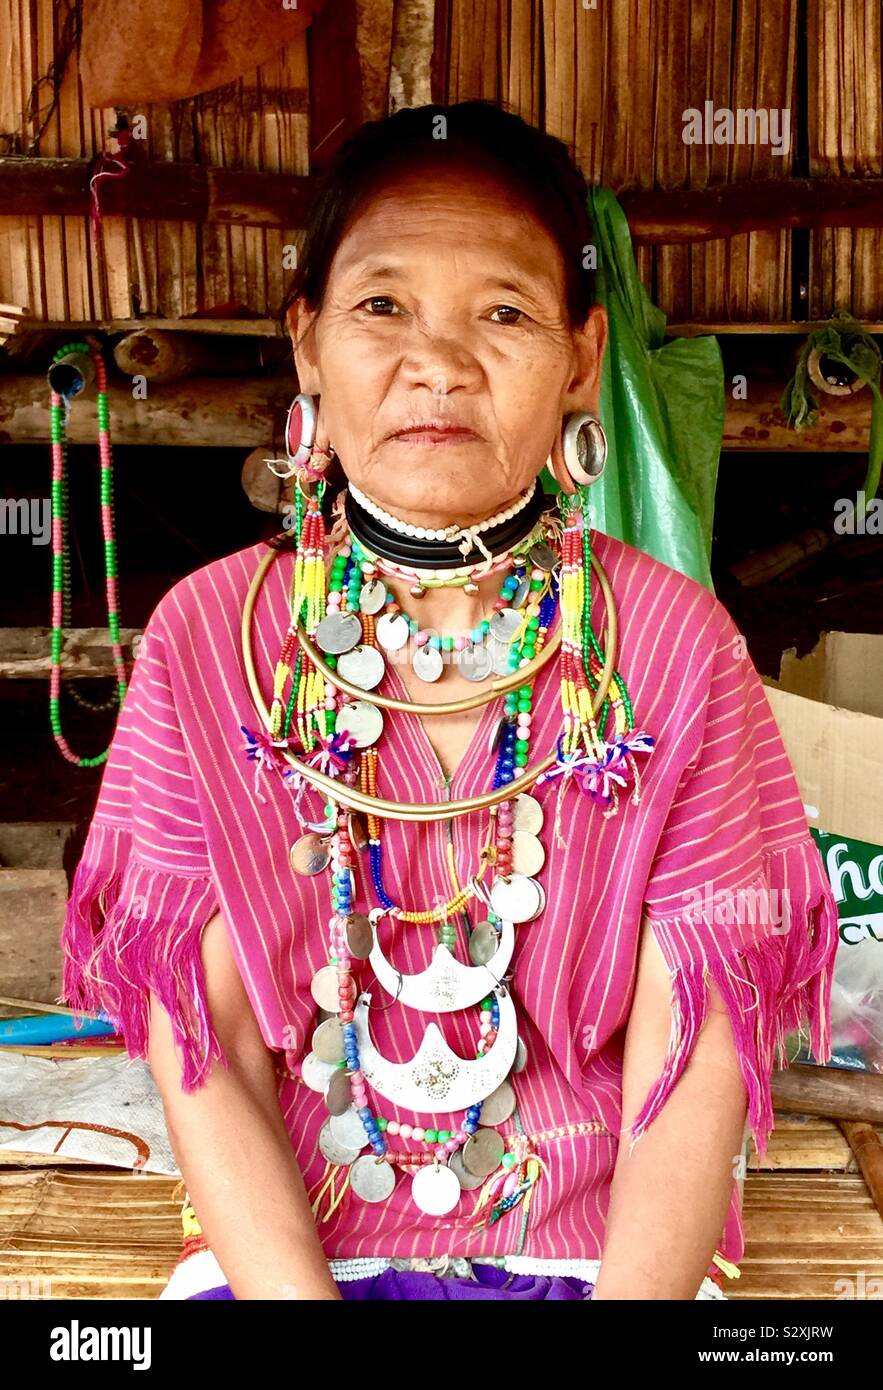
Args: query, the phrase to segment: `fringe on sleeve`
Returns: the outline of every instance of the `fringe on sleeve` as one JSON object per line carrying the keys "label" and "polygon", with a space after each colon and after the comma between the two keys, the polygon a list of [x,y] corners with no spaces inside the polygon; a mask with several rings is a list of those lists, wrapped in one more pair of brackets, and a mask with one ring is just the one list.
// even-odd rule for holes
{"label": "fringe on sleeve", "polygon": [[743,890],[699,899],[680,914],[657,918],[647,915],[671,976],[672,1027],[663,1070],[630,1129],[630,1150],[661,1110],[684,1070],[708,1013],[708,980],[712,980],[719,990],[731,1022],[748,1101],[748,1117],[759,1156],[763,1156],[774,1124],[771,1083],[773,1069],[789,1065],[784,1046],[786,1035],[796,1030],[808,1038],[813,1057],[822,1064],[830,1058],[830,994],[838,934],[837,909],[817,846],[809,835],[799,842],[763,853],[763,872]]}
{"label": "fringe on sleeve", "polygon": [[132,854],[132,837],[128,828],[94,820],[72,882],[62,934],[63,964],[63,994],[58,1000],[76,1011],[104,1012],[122,1036],[129,1056],[146,1060],[149,1031],[149,990],[154,992],[168,1014],[182,1061],[182,1089],[189,1093],[203,1084],[216,1058],[226,1067],[227,1061],[211,1023],[200,946],[202,929],[218,909],[212,878],[149,867]]}

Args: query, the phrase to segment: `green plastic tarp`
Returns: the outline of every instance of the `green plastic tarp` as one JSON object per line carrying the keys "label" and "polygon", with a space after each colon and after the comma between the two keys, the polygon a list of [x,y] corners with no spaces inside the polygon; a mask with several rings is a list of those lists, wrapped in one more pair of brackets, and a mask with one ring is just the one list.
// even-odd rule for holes
{"label": "green plastic tarp", "polygon": [[[652,303],[637,272],[627,220],[613,191],[603,186],[591,188],[589,208],[593,219],[597,252],[597,302],[606,307],[610,335],[602,366],[600,417],[609,441],[608,463],[602,477],[588,488],[593,527],[633,545],[712,589],[710,570],[714,499],[725,411],[724,373],[719,344],[713,335],[665,340],[666,315]],[[546,469],[542,481],[549,492],[559,490]]]}

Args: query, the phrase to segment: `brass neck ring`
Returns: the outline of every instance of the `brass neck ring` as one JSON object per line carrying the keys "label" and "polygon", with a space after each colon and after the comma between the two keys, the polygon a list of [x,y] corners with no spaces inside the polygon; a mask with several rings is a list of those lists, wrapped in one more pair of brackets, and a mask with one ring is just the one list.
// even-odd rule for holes
{"label": "brass neck ring", "polygon": [[[373,796],[324,773],[283,748],[283,757],[306,781],[334,801],[350,809],[384,818],[405,821],[437,821],[465,815],[475,810],[489,808],[529,790],[539,775],[555,763],[558,752],[553,752],[503,786],[477,796],[442,802],[404,804]],[[298,623],[297,634],[300,645],[326,680],[352,697],[382,707],[417,715],[457,713],[476,708],[534,678],[560,647],[562,637],[560,622],[554,634],[530,663],[494,681],[487,687],[461,699],[438,704],[414,702],[365,690],[346,681],[328,664]],[[251,696],[266,731],[270,728],[270,713],[260,689],[254,658],[251,629],[255,602],[268,569],[281,552],[272,548],[259,564],[244,601],[241,626],[242,655]],[[618,630],[615,602],[608,576],[594,552],[590,561],[598,577],[606,607],[607,623],[605,664],[592,703],[593,715],[596,719],[606,697],[615,668]]]}

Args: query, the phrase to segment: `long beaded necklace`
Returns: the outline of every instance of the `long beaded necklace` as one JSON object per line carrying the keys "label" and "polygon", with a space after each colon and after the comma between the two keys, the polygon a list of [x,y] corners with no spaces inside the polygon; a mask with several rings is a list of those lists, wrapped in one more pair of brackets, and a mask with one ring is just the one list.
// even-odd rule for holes
{"label": "long beaded necklace", "polygon": [[[66,426],[70,400],[52,389],[50,396],[50,420],[52,467],[51,503],[52,523],[52,591],[49,713],[53,737],[64,758],[78,767],[97,767],[106,761],[111,747],[96,756],[80,757],[72,751],[62,731],[60,710],[61,664],[65,625],[70,623],[70,567],[68,535],[69,507]],[[75,693],[78,703],[96,710],[108,709],[123,702],[127,688],[126,665],[121,643],[117,561],[113,503],[113,465],[110,439],[106,368],[101,353],[86,343],[64,345],[53,357],[53,364],[73,353],[90,353],[96,374],[98,438],[100,466],[100,497],[105,569],[105,585],[108,625],[117,680],[116,689],[109,701],[93,705]]]}
{"label": "long beaded necklace", "polygon": [[[490,807],[492,824],[480,853],[480,867],[466,888],[459,887],[449,845],[453,896],[436,908],[404,910],[384,890],[382,867],[382,818],[369,813],[366,838],[355,815],[327,802],[328,819],[294,844],[289,854],[295,872],[314,874],[331,865],[329,963],[317,972],[310,989],[325,1015],[301,1068],[305,1082],[324,1093],[330,1114],[319,1139],[327,1170],[313,1205],[327,1219],[349,1189],[366,1201],[385,1201],[395,1185],[395,1167],[414,1170],[412,1193],[419,1209],[438,1216],[454,1209],[463,1189],[486,1183],[475,1210],[486,1209],[479,1225],[489,1224],[530,1195],[544,1165],[522,1137],[510,1154],[495,1128],[515,1111],[515,1098],[509,1077],[527,1062],[522,1044],[516,1043],[511,997],[504,981],[479,985],[479,1036],[474,1063],[460,1062],[445,1044],[428,1046],[432,1024],[411,1064],[390,1064],[376,1054],[366,1025],[370,995],[357,996],[353,960],[369,960],[380,978],[379,920],[386,914],[417,924],[442,923],[433,965],[412,978],[412,1007],[443,1008],[438,996],[451,986],[436,966],[457,940],[449,921],[475,895],[486,903],[489,917],[469,937],[474,973],[486,982],[505,927],[540,916],[546,897],[536,877],[546,857],[539,836],[544,810],[532,796],[521,795]],[[275,672],[269,739],[247,732],[247,753],[262,767],[278,766],[276,749],[289,744],[291,723],[296,721],[301,749],[313,753],[345,783],[375,796],[383,717],[378,707],[359,700],[342,701],[301,649],[292,669],[298,624],[318,639],[320,624],[331,618],[339,646],[377,648],[375,616],[360,609],[361,596],[375,581],[364,569],[366,555],[352,533],[332,563],[331,598],[324,595],[325,562],[320,483],[298,515],[298,544],[291,590],[291,622]],[[634,731],[632,704],[618,672],[609,683],[614,693],[595,723],[591,705],[605,659],[587,616],[589,585],[580,583],[587,554],[585,497],[581,506],[562,504],[561,563],[551,546],[541,545],[532,554],[546,563],[530,569],[528,619],[515,622],[507,670],[525,665],[543,644],[560,596],[563,628],[561,691],[565,727],[551,776],[568,773],[595,801],[613,802],[636,753],[649,751],[654,740]],[[368,1086],[398,1102],[405,1092],[423,1111],[454,1108],[430,1103],[452,1094],[460,1074],[492,1062],[506,1033],[502,1074],[485,1073],[456,1130],[439,1130],[387,1120],[368,1103]],[[532,687],[528,683],[507,695],[495,743],[494,788],[505,786],[528,764]],[[354,910],[356,853],[367,846],[376,905],[367,916]],[[388,1133],[427,1145],[426,1153],[390,1150]],[[609,710],[615,714],[615,740],[607,745],[601,736]],[[489,892],[481,881],[490,864],[497,875]],[[303,776],[289,770],[282,774],[303,791]],[[342,654],[342,650],[325,657],[330,671]],[[582,533],[583,547],[577,561],[573,543]],[[286,705],[283,692],[290,677],[293,689]],[[335,1188],[339,1170],[347,1172],[342,1188]]]}

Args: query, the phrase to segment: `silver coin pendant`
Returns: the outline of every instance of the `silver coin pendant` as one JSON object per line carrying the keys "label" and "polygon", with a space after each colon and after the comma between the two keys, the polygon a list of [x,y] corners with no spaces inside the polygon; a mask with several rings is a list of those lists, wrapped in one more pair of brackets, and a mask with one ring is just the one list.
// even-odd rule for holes
{"label": "silver coin pendant", "polygon": [[349,613],[332,613],[321,620],[317,626],[315,636],[316,645],[325,653],[339,655],[348,651],[359,643],[363,635],[361,622],[357,614],[349,611]]}
{"label": "silver coin pendant", "polygon": [[444,670],[444,661],[440,651],[428,644],[416,648],[411,662],[412,668],[417,676],[426,683],[432,683],[440,678]]}
{"label": "silver coin pendant", "polygon": [[338,975],[336,967],[329,965],[318,969],[311,979],[311,995],[320,1008],[336,1013],[340,1007],[338,988]]}
{"label": "silver coin pendant", "polygon": [[410,636],[410,630],[407,620],[400,614],[385,613],[377,621],[375,627],[375,633],[378,644],[388,651],[400,650],[408,641]]}
{"label": "silver coin pendant", "polygon": [[498,1088],[483,1100],[479,1125],[484,1126],[496,1126],[502,1124],[513,1115],[516,1105],[516,1099],[514,1089],[508,1081],[504,1081]]}
{"label": "silver coin pendant", "polygon": [[314,1052],[309,1052],[303,1059],[301,1063],[301,1075],[304,1082],[313,1092],[324,1094],[332,1073],[335,1069],[334,1065],[321,1061]]}
{"label": "silver coin pendant", "polygon": [[369,615],[375,615],[383,609],[386,603],[387,593],[386,586],[381,579],[374,578],[364,583],[360,589],[359,603],[360,611]]}
{"label": "silver coin pendant", "polygon": [[464,1145],[462,1151],[462,1160],[464,1168],[469,1174],[479,1178],[486,1178],[500,1166],[505,1149],[505,1143],[502,1136],[495,1129],[479,1129]]}
{"label": "silver coin pendant", "polygon": [[526,831],[514,829],[512,837],[512,866],[515,871],[533,877],[541,871],[545,862],[545,849],[537,836]]}
{"label": "silver coin pendant", "polygon": [[318,1144],[319,1151],[327,1161],[340,1166],[348,1166],[354,1163],[359,1155],[359,1150],[350,1148],[339,1143],[334,1137],[330,1128],[330,1118],[323,1123],[319,1133]]}
{"label": "silver coin pendant", "polygon": [[333,1065],[345,1059],[345,1053],[342,1026],[337,1018],[333,1018],[320,1023],[312,1035],[312,1049],[316,1056],[322,1061]]}
{"label": "silver coin pendant", "polygon": [[507,607],[495,612],[491,618],[489,628],[491,636],[497,641],[506,645],[510,644],[521,627],[523,620],[522,615],[513,608]]}
{"label": "silver coin pendant", "polygon": [[386,666],[382,653],[374,646],[362,644],[356,646],[339,657],[337,671],[343,679],[365,690],[373,689],[383,678]]}
{"label": "silver coin pendant", "polygon": [[493,664],[491,654],[485,642],[478,643],[470,642],[467,646],[458,651],[455,656],[455,664],[462,675],[471,682],[480,682],[493,673]]}
{"label": "silver coin pendant", "polygon": [[539,885],[535,880],[523,874],[514,872],[506,879],[502,877],[496,878],[490,891],[491,910],[501,919],[519,923],[531,920],[541,911],[544,898]]}
{"label": "silver coin pendant", "polygon": [[367,1145],[368,1139],[362,1120],[352,1104],[341,1113],[330,1117],[330,1132],[338,1143],[347,1148],[359,1150]]}
{"label": "silver coin pendant", "polygon": [[395,1185],[395,1173],[392,1165],[384,1159],[379,1160],[374,1154],[364,1154],[357,1159],[350,1171],[350,1186],[355,1194],[364,1201],[371,1203],[385,1201],[391,1194]]}
{"label": "silver coin pendant", "polygon": [[323,839],[317,832],[308,832],[297,839],[289,849],[289,859],[292,869],[301,876],[315,876],[324,871],[331,859],[331,847],[329,839]]}
{"label": "silver coin pendant", "polygon": [[462,1189],[456,1175],[447,1165],[435,1164],[422,1167],[413,1177],[411,1191],[413,1199],[419,1209],[428,1215],[441,1216],[453,1210],[459,1203]]}
{"label": "silver coin pendant", "polygon": [[352,700],[340,707],[335,718],[335,732],[340,733],[348,732],[356,748],[365,748],[371,746],[377,742],[383,730],[384,718],[380,708],[364,700]]}

